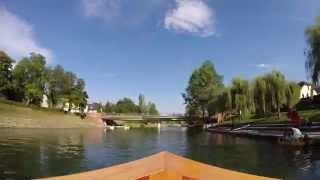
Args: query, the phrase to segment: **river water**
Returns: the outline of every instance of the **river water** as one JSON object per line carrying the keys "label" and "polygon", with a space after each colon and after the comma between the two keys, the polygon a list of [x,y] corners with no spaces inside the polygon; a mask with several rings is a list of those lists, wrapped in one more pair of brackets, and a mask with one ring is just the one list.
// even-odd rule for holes
{"label": "river water", "polygon": [[265,140],[257,140],[210,133],[201,130],[176,128],[148,129],[140,129],[106,131],[97,129],[0,129],[0,179],[27,179],[70,174],[109,166],[137,159],[162,151],[167,151],[195,160],[224,168],[265,176],[286,179],[320,179],[320,147],[300,148],[285,147]]}

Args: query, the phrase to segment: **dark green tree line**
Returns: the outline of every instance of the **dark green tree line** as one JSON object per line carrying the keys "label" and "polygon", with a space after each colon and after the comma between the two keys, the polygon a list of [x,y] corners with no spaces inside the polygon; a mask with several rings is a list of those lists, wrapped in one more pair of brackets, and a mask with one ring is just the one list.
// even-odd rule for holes
{"label": "dark green tree line", "polygon": [[159,113],[155,104],[156,103],[149,102],[147,103],[145,99],[144,95],[140,94],[138,100],[138,104],[136,105],[132,99],[126,97],[117,101],[116,103],[108,102],[107,101],[102,110],[106,113],[113,113],[128,114],[132,114],[151,115],[159,115]]}
{"label": "dark green tree line", "polygon": [[263,116],[273,114],[277,114],[278,118],[280,118],[280,112],[282,108],[293,108],[299,101],[300,86],[297,83],[286,80],[283,74],[278,71],[274,71],[258,77],[252,81],[245,80],[240,78],[234,78],[231,83],[230,86],[224,87],[221,76],[217,74],[213,67],[215,67],[209,62],[205,62],[201,67],[193,72],[190,78],[186,91],[183,95],[186,103],[186,115],[190,116],[199,117],[210,116],[219,113],[235,113],[239,115],[241,119],[249,118],[250,114],[257,114]]}

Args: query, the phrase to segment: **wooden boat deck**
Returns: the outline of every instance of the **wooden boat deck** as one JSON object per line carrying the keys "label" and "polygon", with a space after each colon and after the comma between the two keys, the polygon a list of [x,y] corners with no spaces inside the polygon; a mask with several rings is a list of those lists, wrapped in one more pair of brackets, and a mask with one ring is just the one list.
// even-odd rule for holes
{"label": "wooden boat deck", "polygon": [[76,174],[50,178],[46,178],[52,180],[65,180],[74,179],[78,180],[87,179],[91,179],[126,180],[186,180],[213,180],[217,179],[234,180],[253,180],[272,179],[270,178],[247,174],[215,167],[178,156],[168,152],[161,152],[159,153],[142,159],[119,165],[107,168]]}

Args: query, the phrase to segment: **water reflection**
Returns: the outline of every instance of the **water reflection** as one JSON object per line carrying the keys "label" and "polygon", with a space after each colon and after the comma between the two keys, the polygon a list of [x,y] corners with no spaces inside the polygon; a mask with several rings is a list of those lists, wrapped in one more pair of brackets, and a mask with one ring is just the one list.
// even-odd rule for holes
{"label": "water reflection", "polygon": [[83,140],[84,132],[79,132],[75,133],[71,131],[56,130],[53,132],[42,130],[9,130],[1,130],[0,145],[0,157],[1,161],[0,170],[1,179],[13,178],[17,179],[38,177],[54,175],[60,175],[72,172],[79,172],[82,168],[82,162],[84,159],[84,153],[85,149]]}
{"label": "water reflection", "polygon": [[319,147],[305,148],[294,148],[284,147],[268,141],[234,137],[217,134],[212,134],[195,129],[189,130],[184,130],[177,128],[163,128],[159,131],[158,129],[133,129],[129,131],[118,130],[114,131],[106,131],[93,129],[89,130],[24,130],[2,129],[0,140],[0,179],[12,178],[15,179],[25,179],[61,175],[90,170],[100,168],[133,160],[165,150],[199,161],[229,169],[261,175],[286,179],[320,179],[320,152]]}

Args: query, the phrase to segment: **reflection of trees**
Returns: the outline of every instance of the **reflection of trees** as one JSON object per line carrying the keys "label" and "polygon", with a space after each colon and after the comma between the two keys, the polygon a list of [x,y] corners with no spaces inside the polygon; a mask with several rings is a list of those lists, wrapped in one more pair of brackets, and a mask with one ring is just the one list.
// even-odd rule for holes
{"label": "reflection of trees", "polygon": [[145,157],[148,152],[153,147],[150,147],[156,140],[158,134],[157,129],[149,128],[142,129],[132,129],[129,131],[121,131],[123,130],[115,131],[107,131],[104,137],[103,148],[103,153],[105,156],[106,162],[104,162],[104,166],[108,166],[125,162],[133,160],[140,158]]}
{"label": "reflection of trees", "polygon": [[43,145],[42,160],[45,165],[44,173],[46,176],[50,176],[63,175],[69,173],[79,172],[82,168],[82,161],[85,159],[84,154],[85,149],[84,146],[84,132],[79,131],[75,133],[73,129],[72,131],[61,131],[57,132],[52,135],[48,136]]}
{"label": "reflection of trees", "polygon": [[198,133],[188,132],[187,135],[188,139],[186,142],[187,147],[186,156],[192,159],[210,164],[224,168],[270,177],[289,179],[320,179],[320,148],[318,151],[314,146],[312,149],[304,148],[282,146],[267,140],[259,139],[253,139],[237,137],[226,135],[203,132]]}
{"label": "reflection of trees", "polygon": [[257,174],[271,177],[287,179],[305,179],[302,177],[308,174],[310,170],[311,164],[311,151],[307,148],[295,147],[285,146],[274,143],[267,141],[261,141],[256,149],[257,153]]}
{"label": "reflection of trees", "polygon": [[[23,179],[30,178],[37,173],[37,171],[41,168],[40,157],[39,158],[40,150],[40,144],[39,140],[34,140],[28,136],[16,130],[1,130],[0,145],[0,157],[1,161],[0,166],[0,179],[11,179],[9,178],[18,179]],[[27,160],[32,159],[29,161]]]}
{"label": "reflection of trees", "polygon": [[225,168],[237,170],[247,171],[247,169],[254,168],[256,163],[254,147],[252,144],[252,140],[244,138],[238,138],[231,136],[227,135],[217,134],[206,132],[202,132],[195,135],[188,136],[187,146],[188,150],[186,156],[192,159],[206,163]]}
{"label": "reflection of trees", "polygon": [[55,175],[60,175],[80,171],[82,162],[84,158],[84,147],[83,143],[84,139],[84,133],[78,132],[64,130],[14,130],[2,130],[2,135],[0,138],[0,157],[1,161],[0,166],[0,179],[8,178],[19,179],[27,179]]}

